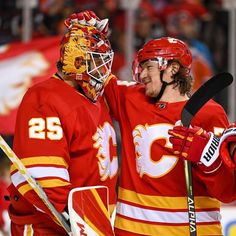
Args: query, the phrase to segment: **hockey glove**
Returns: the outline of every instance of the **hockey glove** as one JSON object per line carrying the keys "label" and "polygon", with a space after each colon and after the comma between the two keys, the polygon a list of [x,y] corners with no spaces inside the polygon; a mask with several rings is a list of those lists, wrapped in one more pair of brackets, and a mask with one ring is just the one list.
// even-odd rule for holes
{"label": "hockey glove", "polygon": [[88,10],[77,13],[74,13],[70,15],[70,17],[66,19],[64,23],[67,28],[69,28],[75,23],[87,26],[94,26],[102,33],[107,37],[108,35],[109,26],[108,25],[108,19],[104,19],[102,20],[92,11]]}
{"label": "hockey glove", "polygon": [[188,128],[181,126],[176,126],[167,132],[171,135],[170,141],[173,145],[174,154],[179,156],[181,158],[197,163],[198,165],[204,172],[209,173],[213,172],[219,168],[222,162],[219,156],[219,146],[220,138],[216,136],[212,133],[208,133],[201,128],[196,126],[194,127]]}
{"label": "hockey glove", "polygon": [[235,168],[236,166],[236,124],[234,123],[235,124],[231,124],[228,129],[225,130],[222,135],[220,143],[220,155],[222,159],[227,166],[231,168]]}

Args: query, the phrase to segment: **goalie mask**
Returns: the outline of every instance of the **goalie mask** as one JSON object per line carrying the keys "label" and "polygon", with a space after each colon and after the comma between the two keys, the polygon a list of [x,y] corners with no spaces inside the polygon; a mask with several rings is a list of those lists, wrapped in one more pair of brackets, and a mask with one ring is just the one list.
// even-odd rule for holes
{"label": "goalie mask", "polygon": [[136,59],[134,63],[133,70],[134,79],[139,82],[141,82],[139,78],[140,66],[144,61],[150,60],[155,61],[158,65],[159,69],[162,71],[166,69],[169,61],[174,60],[178,61],[185,71],[185,75],[187,76],[190,74],[190,70],[192,61],[192,56],[190,51],[187,45],[182,41],[174,38],[168,37],[163,37],[163,38],[151,40],[147,43],[144,46],[138,53]]}
{"label": "goalie mask", "polygon": [[84,95],[94,102],[96,101],[99,95],[101,95],[104,89],[104,84],[111,72],[111,68],[113,59],[113,52],[110,45],[108,39],[93,26],[86,26],[78,24],[73,24],[69,29],[69,30],[64,36],[61,43],[60,59],[62,72],[68,77],[76,82],[80,87],[83,91]]}

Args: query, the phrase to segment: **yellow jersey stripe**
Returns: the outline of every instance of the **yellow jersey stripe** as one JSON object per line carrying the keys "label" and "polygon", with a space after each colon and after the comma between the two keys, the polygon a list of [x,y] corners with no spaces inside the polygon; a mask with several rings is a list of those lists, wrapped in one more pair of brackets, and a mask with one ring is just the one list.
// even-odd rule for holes
{"label": "yellow jersey stripe", "polygon": [[[36,156],[38,157],[34,157],[22,158],[21,161],[24,165],[25,167],[33,165],[37,166],[44,165],[58,165],[63,166],[67,169],[68,169],[68,165],[64,158],[57,156]],[[11,173],[15,171],[16,169],[16,168],[13,164],[11,167]]]}
{"label": "yellow jersey stripe", "polygon": [[[187,202],[186,197],[175,197],[155,196],[151,196],[143,194],[138,194],[132,191],[119,187],[118,194],[118,201],[121,200],[126,201],[147,207],[152,207],[157,208],[174,210],[181,209],[186,209],[187,207]],[[203,196],[196,196],[194,197],[195,201],[195,208],[198,209],[202,209],[207,208],[205,209],[216,208],[220,208],[220,203],[217,199]]]}
{"label": "yellow jersey stripe", "polygon": [[[167,236],[176,235],[180,236],[181,235],[189,235],[189,226],[170,225],[166,225],[156,224],[157,225],[138,222],[132,221],[128,219],[121,218],[120,216],[116,216],[115,224],[115,228],[128,231],[134,233],[136,233],[142,235],[151,235],[155,236],[160,235]],[[209,224],[207,225],[198,225],[197,228],[197,235],[200,236],[213,235],[222,236],[221,227],[219,224]]]}
{"label": "yellow jersey stripe", "polygon": [[[71,184],[65,181],[56,179],[51,179],[49,180],[40,180],[36,182],[43,188],[52,188],[56,187],[67,186]],[[26,183],[18,188],[18,191],[23,195],[27,192],[33,189],[32,188],[26,181]]]}

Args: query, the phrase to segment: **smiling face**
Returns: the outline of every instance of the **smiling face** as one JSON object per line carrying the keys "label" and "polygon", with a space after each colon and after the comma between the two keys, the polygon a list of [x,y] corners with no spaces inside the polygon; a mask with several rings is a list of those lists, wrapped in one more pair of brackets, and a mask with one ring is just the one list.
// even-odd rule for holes
{"label": "smiling face", "polygon": [[141,66],[141,70],[140,77],[141,82],[145,85],[145,93],[146,95],[151,97],[155,97],[159,94],[162,84],[161,80],[160,79],[160,71],[157,62],[148,60],[150,61],[148,61],[144,62]]}
{"label": "smiling face", "polygon": [[[140,77],[140,82],[144,84],[145,86],[145,94],[150,97],[157,97],[159,94],[163,85],[163,81],[168,84],[172,83],[175,75],[179,70],[180,66],[178,62],[171,62],[167,65],[165,69],[161,69],[161,68],[158,61],[154,60],[148,60],[140,65],[140,74],[139,79]],[[161,79],[161,70],[163,73],[162,78],[162,82]]]}

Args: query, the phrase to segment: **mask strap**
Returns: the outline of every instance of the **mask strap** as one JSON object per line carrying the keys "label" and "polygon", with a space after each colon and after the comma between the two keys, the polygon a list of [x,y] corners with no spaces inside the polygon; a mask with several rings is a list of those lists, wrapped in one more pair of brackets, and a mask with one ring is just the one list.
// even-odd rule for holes
{"label": "mask strap", "polygon": [[160,79],[162,83],[162,86],[160,91],[156,98],[156,101],[159,101],[163,94],[167,86],[175,83],[175,81],[174,80],[168,83],[164,81],[163,82],[163,77],[164,71],[162,71],[164,70],[160,71]]}

